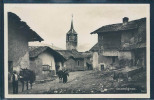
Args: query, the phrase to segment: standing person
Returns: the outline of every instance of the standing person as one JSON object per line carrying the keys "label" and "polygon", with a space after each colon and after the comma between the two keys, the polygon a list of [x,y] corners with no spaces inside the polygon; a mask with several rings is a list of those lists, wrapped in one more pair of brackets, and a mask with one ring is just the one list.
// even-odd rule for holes
{"label": "standing person", "polygon": [[63,83],[66,83],[67,81],[67,76],[69,76],[68,72],[69,71],[65,70],[63,76]]}
{"label": "standing person", "polygon": [[13,90],[13,94],[18,94],[18,76],[16,71],[13,72],[12,82]]}
{"label": "standing person", "polygon": [[63,78],[63,73],[65,73],[61,70],[60,69],[57,73],[57,74],[59,78],[59,82],[60,84],[60,80],[61,82]]}

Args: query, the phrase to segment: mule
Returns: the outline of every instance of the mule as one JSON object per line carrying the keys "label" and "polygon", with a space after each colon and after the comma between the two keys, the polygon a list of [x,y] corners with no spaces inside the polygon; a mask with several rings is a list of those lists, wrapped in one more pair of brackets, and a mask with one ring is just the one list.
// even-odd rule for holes
{"label": "mule", "polygon": [[36,78],[36,77],[35,73],[31,70],[27,69],[21,69],[19,74],[20,78],[19,77],[21,84],[22,82],[22,91],[24,91],[24,84],[26,81],[27,91],[28,89],[28,83],[30,83],[31,87],[32,90],[32,85]]}

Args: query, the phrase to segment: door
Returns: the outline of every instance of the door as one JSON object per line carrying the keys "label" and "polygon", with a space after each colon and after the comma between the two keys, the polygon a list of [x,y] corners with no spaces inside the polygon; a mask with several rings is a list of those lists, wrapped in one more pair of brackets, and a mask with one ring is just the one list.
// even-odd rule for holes
{"label": "door", "polygon": [[101,70],[104,70],[104,64],[101,65]]}

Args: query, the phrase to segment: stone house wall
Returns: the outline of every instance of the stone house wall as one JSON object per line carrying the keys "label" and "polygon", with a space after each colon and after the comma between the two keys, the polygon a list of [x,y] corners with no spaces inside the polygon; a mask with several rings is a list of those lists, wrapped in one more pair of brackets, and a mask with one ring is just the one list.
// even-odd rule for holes
{"label": "stone house wall", "polygon": [[[39,54],[37,58],[30,59],[30,69],[34,70],[36,74],[36,79],[39,80],[44,79],[50,77],[51,77],[51,76],[56,74],[55,61],[55,60],[52,54],[46,51],[44,53],[43,51],[40,55]],[[49,69],[48,70],[44,70],[43,67],[44,66],[49,66]]]}
{"label": "stone house wall", "polygon": [[8,65],[12,65],[8,67],[11,67],[9,73],[11,70],[11,69],[14,70],[16,70],[18,73],[20,70],[20,68],[29,68],[29,59],[28,44],[28,40],[26,36],[22,34],[22,32],[18,30],[14,30],[13,28],[9,27],[8,34],[8,59],[9,63],[13,63]]}
{"label": "stone house wall", "polygon": [[75,67],[76,63],[74,59],[71,58],[67,59],[66,63],[65,61],[64,64],[65,69],[70,70],[68,71],[73,71],[74,69],[73,68]]}
{"label": "stone house wall", "polygon": [[[84,59],[76,59],[71,58],[67,59],[67,60],[68,61],[64,62],[64,66],[66,70],[67,69],[70,71],[74,71],[85,70],[86,69],[84,65]],[[79,66],[78,64],[79,61]]]}
{"label": "stone house wall", "polygon": [[36,75],[36,80],[38,80],[43,79],[42,70],[42,60],[38,58],[33,58],[35,59],[30,59],[30,69],[34,71]]}

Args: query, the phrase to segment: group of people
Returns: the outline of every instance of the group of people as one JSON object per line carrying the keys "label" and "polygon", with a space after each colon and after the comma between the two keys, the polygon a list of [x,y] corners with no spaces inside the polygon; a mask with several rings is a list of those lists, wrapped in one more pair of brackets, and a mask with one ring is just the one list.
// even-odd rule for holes
{"label": "group of people", "polygon": [[31,88],[32,90],[32,85],[36,78],[35,72],[29,69],[25,68],[26,69],[21,69],[18,74],[17,71],[14,70],[12,75],[11,76],[12,80],[13,94],[18,94],[18,84],[20,80],[20,82],[22,87],[22,91],[24,91],[24,85],[26,82],[27,89],[27,91],[30,83]]}
{"label": "group of people", "polygon": [[[18,94],[18,83],[21,77],[22,80],[22,76],[19,76],[19,73],[18,75],[16,71],[13,71],[12,78],[12,84],[13,90],[13,94]],[[57,73],[57,74],[59,78],[59,79],[63,81],[63,83],[67,83],[69,74],[68,70],[59,70]]]}
{"label": "group of people", "polygon": [[59,78],[59,83],[61,79],[63,82],[63,83],[67,83],[67,80],[69,79],[67,79],[69,75],[69,74],[67,70],[59,70],[57,73],[57,74]]}

